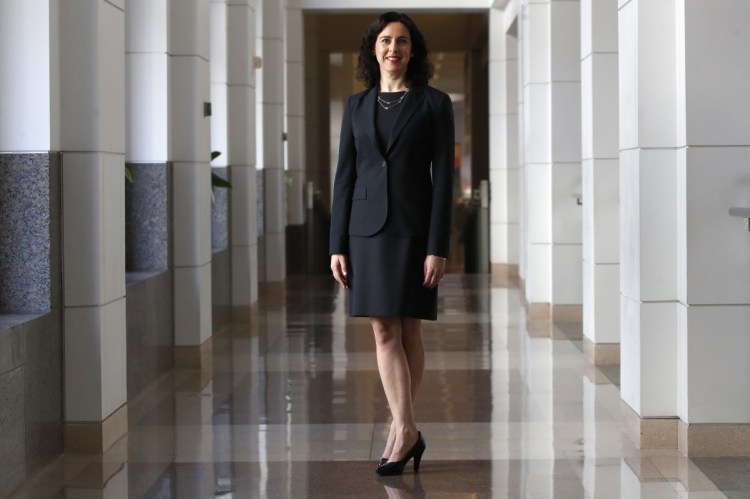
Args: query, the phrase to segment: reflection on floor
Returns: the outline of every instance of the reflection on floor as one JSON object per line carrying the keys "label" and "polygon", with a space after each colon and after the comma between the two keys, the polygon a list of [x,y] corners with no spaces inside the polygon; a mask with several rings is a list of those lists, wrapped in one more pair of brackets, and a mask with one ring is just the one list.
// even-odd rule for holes
{"label": "reflection on floor", "polygon": [[290,279],[284,292],[265,292],[252,324],[235,324],[213,337],[213,366],[203,371],[176,370],[129,404],[130,433],[102,456],[64,455],[27,484],[15,497],[277,498],[296,497],[364,498],[463,497],[594,498],[749,497],[748,460],[716,459],[688,460],[675,451],[639,451],[620,433],[618,373],[592,367],[581,354],[580,326],[527,322],[517,287],[491,286],[489,277],[449,275],[440,289],[440,321],[423,325],[428,367],[416,409],[420,427],[428,445],[419,475],[413,475],[411,463],[403,477],[377,479],[373,468],[385,443],[388,412],[375,364],[372,335],[367,320],[346,318],[345,297],[329,277]]}

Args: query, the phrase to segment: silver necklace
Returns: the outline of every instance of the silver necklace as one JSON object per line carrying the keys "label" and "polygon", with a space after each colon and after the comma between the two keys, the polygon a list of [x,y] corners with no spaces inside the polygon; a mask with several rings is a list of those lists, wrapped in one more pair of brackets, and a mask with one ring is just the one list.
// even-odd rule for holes
{"label": "silver necklace", "polygon": [[384,99],[378,93],[377,99],[379,104],[384,110],[388,110],[398,105],[403,101],[406,96],[408,92],[404,92],[402,96],[392,101],[388,101]]}

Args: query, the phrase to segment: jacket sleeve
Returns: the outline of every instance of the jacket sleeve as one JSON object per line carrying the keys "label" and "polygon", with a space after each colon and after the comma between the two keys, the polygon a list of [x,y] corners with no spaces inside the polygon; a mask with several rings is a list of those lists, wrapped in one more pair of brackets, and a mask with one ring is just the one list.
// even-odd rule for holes
{"label": "jacket sleeve", "polygon": [[448,258],[450,241],[453,188],[455,136],[452,102],[446,94],[441,94],[441,98],[436,107],[434,117],[434,126],[432,172],[433,191],[430,224],[428,238],[428,254]]}
{"label": "jacket sleeve", "polygon": [[357,154],[351,120],[351,97],[344,109],[340,137],[339,154],[334,184],[329,245],[329,254],[348,254],[348,228],[351,211],[353,189],[356,181],[356,162]]}

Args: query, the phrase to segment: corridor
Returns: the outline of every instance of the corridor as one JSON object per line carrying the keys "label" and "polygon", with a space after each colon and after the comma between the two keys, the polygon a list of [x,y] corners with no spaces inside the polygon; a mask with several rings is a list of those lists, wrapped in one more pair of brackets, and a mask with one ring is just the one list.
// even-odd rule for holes
{"label": "corridor", "polygon": [[367,320],[346,317],[345,296],[328,277],[290,277],[284,288],[265,285],[251,323],[233,323],[214,335],[206,370],[173,369],[128,404],[128,433],[102,455],[66,453],[34,477],[12,497],[21,498],[265,498],[346,498],[456,498],[460,497],[595,498],[749,497],[750,483],[747,458],[689,460],[676,450],[638,450],[623,436],[620,419],[619,367],[593,366],[582,355],[581,324],[528,321],[519,290],[514,282],[492,282],[489,276],[448,275],[440,289],[440,319],[423,327],[428,368],[415,410],[428,446],[419,475],[413,475],[411,463],[403,477],[377,478],[373,470],[387,435],[387,407],[375,364],[373,339]]}

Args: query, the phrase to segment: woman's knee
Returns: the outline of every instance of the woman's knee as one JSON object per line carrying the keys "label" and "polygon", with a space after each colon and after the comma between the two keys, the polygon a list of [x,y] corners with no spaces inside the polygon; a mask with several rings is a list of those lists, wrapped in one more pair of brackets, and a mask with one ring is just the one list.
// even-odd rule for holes
{"label": "woman's knee", "polygon": [[417,319],[406,319],[402,321],[401,327],[402,333],[402,342],[406,345],[412,345],[417,346],[422,344],[421,327],[421,321]]}
{"label": "woman's knee", "polygon": [[397,322],[388,318],[376,318],[372,317],[371,322],[376,342],[380,346],[387,346],[401,341],[401,328]]}

